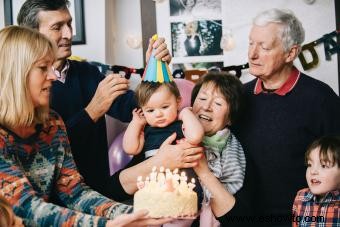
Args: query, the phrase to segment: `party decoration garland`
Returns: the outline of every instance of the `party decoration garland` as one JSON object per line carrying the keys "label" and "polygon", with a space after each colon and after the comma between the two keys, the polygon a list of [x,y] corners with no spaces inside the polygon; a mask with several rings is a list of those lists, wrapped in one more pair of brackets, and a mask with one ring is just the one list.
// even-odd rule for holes
{"label": "party decoration garland", "polygon": [[[324,44],[325,58],[328,61],[332,60],[331,59],[331,55],[335,54],[340,52],[340,47],[337,43],[333,38],[338,36],[340,32],[340,31],[334,31],[332,32],[324,35],[320,38],[314,41],[309,43],[302,46],[301,52],[298,57],[304,70],[308,70],[314,68],[318,65],[319,61],[319,60],[318,56],[314,47],[322,43]],[[306,61],[304,54],[307,51],[309,51],[313,59],[309,62]]]}
{"label": "party decoration garland", "polygon": [[[110,70],[116,73],[120,73],[124,72],[126,78],[129,79],[132,73],[140,74],[142,76],[144,71],[143,80],[148,80],[156,82],[168,82],[173,80],[173,78],[184,78],[185,76],[184,70],[180,69],[175,70],[171,76],[171,74],[167,64],[155,59],[154,56],[151,56],[148,65],[145,70],[143,68],[137,69],[123,66],[115,65],[107,65],[96,62],[90,62],[104,69],[102,73],[106,72],[106,70]],[[336,30],[332,32],[324,35],[320,38],[316,40],[309,43],[305,44],[301,47],[301,51],[298,57],[304,70],[308,70],[316,67],[319,63],[319,58],[317,53],[314,47],[322,43],[324,44],[325,59],[330,62],[331,56],[337,53],[340,53],[340,46],[334,38],[338,38],[340,31]],[[242,74],[242,70],[248,69],[250,64],[246,63],[241,65],[235,65],[222,67],[220,70],[230,72],[234,71],[236,76],[240,78]],[[307,52],[311,53],[312,58],[310,61],[306,61],[305,54]],[[157,36],[152,38],[157,39]],[[147,73],[150,77],[146,75]]]}

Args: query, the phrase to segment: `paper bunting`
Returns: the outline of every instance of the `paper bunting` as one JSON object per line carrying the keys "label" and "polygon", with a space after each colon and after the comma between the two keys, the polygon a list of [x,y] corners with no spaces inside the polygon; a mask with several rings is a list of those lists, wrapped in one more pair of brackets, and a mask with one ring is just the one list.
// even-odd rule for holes
{"label": "paper bunting", "polygon": [[324,47],[326,60],[330,61],[331,59],[331,55],[338,53],[340,53],[340,46],[336,44],[338,43],[333,39],[333,37],[337,37],[337,32],[334,32],[327,34],[323,36]]}
{"label": "paper bunting", "polygon": [[112,71],[114,73],[119,74],[127,79],[130,79],[132,73],[134,74],[138,74],[141,76],[142,76],[144,72],[144,68],[134,68],[118,65],[111,65],[105,64],[98,62],[94,61],[90,61],[91,64],[97,66],[99,70],[102,74],[107,75],[107,73],[112,73],[109,71]]}
{"label": "paper bunting", "polygon": [[[308,70],[313,68],[317,66],[319,62],[319,59],[316,51],[314,47],[322,43],[324,44],[325,58],[328,61],[332,60],[331,59],[331,55],[338,53],[340,53],[340,47],[337,43],[333,38],[338,36],[339,32],[340,31],[333,31],[333,32],[323,35],[323,37],[316,40],[310,43],[303,45],[300,53],[298,57],[304,70]],[[311,61],[307,62],[307,61],[304,54],[307,52],[305,51],[309,51],[312,57]]]}
{"label": "paper bunting", "polygon": [[[173,78],[171,72],[167,63],[156,59],[154,54],[155,50],[153,50],[148,63],[144,72],[142,79],[143,81],[154,82],[164,83],[173,81]],[[157,40],[158,36],[154,35],[152,38],[153,40]]]}
{"label": "paper bunting", "polygon": [[227,66],[220,69],[223,71],[230,72],[234,71],[235,72],[235,76],[239,78],[241,77],[242,73],[241,71],[245,69],[248,69],[249,68],[249,64],[247,63],[242,65],[237,65]]}
{"label": "paper bunting", "polygon": [[[298,57],[304,70],[308,70],[317,66],[319,62],[319,59],[315,49],[314,50],[315,43],[313,42],[311,43],[309,43],[302,46],[301,51]],[[309,51],[312,57],[312,61],[308,62],[307,61],[305,58],[304,53],[307,51]]]}
{"label": "paper bunting", "polygon": [[[334,31],[324,35],[320,38],[312,42],[306,44],[301,47],[301,51],[298,57],[304,70],[308,70],[317,67],[319,63],[319,58],[317,53],[314,47],[322,43],[324,44],[325,59],[330,62],[332,54],[340,53],[340,45],[333,39],[339,37],[340,31]],[[220,68],[221,71],[232,72],[239,78],[242,76],[242,71],[249,68],[249,63],[239,65],[235,65],[227,66]],[[177,69],[179,70],[175,70],[173,76],[176,77],[182,77],[188,78],[187,74],[193,74],[197,75],[197,69],[187,70],[183,71],[182,69]],[[311,59],[306,60],[305,55],[308,51],[310,53]],[[206,72],[210,70],[208,69]],[[190,80],[191,76],[189,79]]]}
{"label": "paper bunting", "polygon": [[[156,59],[154,55],[154,49],[145,70],[143,68],[137,69],[116,65],[111,66],[96,62],[90,62],[102,69],[101,71],[104,75],[107,70],[111,70],[115,73],[120,73],[124,72],[127,79],[129,79],[132,73],[140,74],[144,71],[142,78],[143,81],[160,82],[160,83],[173,81],[173,77],[177,78],[181,78],[188,77],[184,74],[189,72],[197,70],[197,69],[183,71],[182,69],[175,70],[173,76],[167,63]],[[298,57],[304,70],[308,70],[317,67],[319,63],[319,58],[317,53],[314,47],[322,43],[324,44],[325,59],[328,61],[332,60],[330,56],[340,52],[340,46],[334,38],[338,38],[340,31],[334,31],[324,35],[320,38],[312,42],[306,44],[301,47],[301,51]],[[236,77],[241,77],[243,70],[248,69],[250,64],[246,63],[241,65],[234,65],[222,67],[220,70],[229,72],[234,71]],[[312,59],[307,61],[305,57],[305,52],[309,52]],[[152,39],[157,40],[157,35],[153,35]]]}

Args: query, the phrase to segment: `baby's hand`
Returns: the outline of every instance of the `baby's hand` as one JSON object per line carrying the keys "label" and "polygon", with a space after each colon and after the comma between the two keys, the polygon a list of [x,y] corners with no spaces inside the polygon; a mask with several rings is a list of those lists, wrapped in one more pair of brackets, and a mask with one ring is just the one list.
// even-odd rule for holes
{"label": "baby's hand", "polygon": [[178,120],[183,120],[183,117],[187,114],[189,113],[192,114],[192,107],[187,107],[183,108],[180,112],[178,117],[180,119]]}
{"label": "baby's hand", "polygon": [[143,125],[142,126],[146,125],[146,120],[143,113],[141,109],[138,109],[136,108],[132,111],[133,117],[132,121],[139,125]]}

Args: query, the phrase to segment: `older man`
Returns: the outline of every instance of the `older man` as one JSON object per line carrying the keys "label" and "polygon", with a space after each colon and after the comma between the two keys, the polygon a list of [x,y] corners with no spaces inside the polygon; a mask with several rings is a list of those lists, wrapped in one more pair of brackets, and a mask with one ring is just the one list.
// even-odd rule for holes
{"label": "older man", "polygon": [[[295,195],[298,190],[306,186],[305,178],[304,155],[308,145],[317,138],[327,134],[340,134],[340,99],[329,86],[322,82],[305,75],[294,67],[293,62],[298,55],[304,38],[304,30],[300,22],[291,12],[277,9],[272,9],[259,14],[255,19],[249,37],[249,48],[248,53],[250,73],[258,78],[245,85],[248,104],[245,113],[245,117],[237,129],[237,133],[247,155],[247,159],[251,164],[247,171],[246,183],[247,187],[243,189],[249,196],[257,216],[272,217],[270,224],[278,224],[283,223],[284,217],[290,217],[292,204]],[[290,218],[286,221],[291,222]]]}
{"label": "older man", "polygon": [[305,177],[304,154],[309,144],[317,138],[327,134],[340,134],[340,99],[329,86],[322,82],[306,75],[293,66],[293,61],[298,56],[304,37],[304,30],[299,20],[290,11],[275,9],[271,9],[261,13],[255,18],[250,32],[248,53],[250,73],[258,78],[245,84],[246,102],[244,115],[236,126],[234,130],[246,153],[247,165],[246,176],[243,188],[235,197],[221,190],[214,193],[225,193],[224,200],[219,198],[219,208],[214,211],[223,225],[245,225],[272,226],[276,225],[291,226],[291,210],[294,197],[299,189],[306,187]]}

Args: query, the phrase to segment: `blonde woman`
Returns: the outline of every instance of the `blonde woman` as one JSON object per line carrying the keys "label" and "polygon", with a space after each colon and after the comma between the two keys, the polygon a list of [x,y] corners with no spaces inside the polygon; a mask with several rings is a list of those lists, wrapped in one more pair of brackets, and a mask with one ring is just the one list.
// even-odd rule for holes
{"label": "blonde woman", "polygon": [[[25,225],[31,226],[141,226],[160,224],[170,220],[166,219],[156,220],[146,218],[147,213],[142,211],[138,213],[121,215],[120,214],[131,212],[132,207],[112,201],[91,189],[83,183],[83,179],[77,170],[73,159],[64,123],[57,113],[49,109],[50,91],[53,82],[56,78],[52,65],[55,59],[55,45],[43,35],[36,31],[24,27],[10,26],[0,31],[0,165],[0,195],[4,196],[13,208],[14,213],[25,220]],[[58,206],[50,202],[52,194],[56,196],[65,207]]]}

